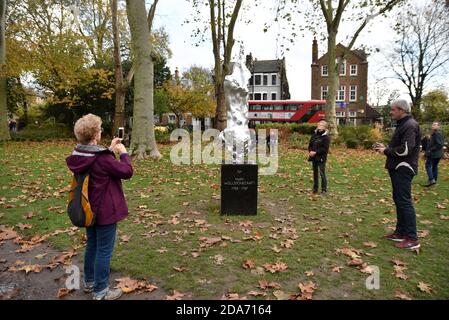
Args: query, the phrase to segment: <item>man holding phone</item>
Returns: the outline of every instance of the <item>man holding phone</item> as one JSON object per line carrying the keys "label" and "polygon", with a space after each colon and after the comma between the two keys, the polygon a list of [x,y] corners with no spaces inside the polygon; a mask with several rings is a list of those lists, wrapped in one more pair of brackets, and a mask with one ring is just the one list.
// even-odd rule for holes
{"label": "man holding phone", "polygon": [[387,147],[380,143],[374,144],[374,149],[387,157],[385,166],[389,173],[391,179],[393,198],[396,206],[397,218],[396,230],[391,234],[384,235],[384,239],[390,240],[398,242],[395,246],[402,249],[416,250],[420,247],[417,235],[416,224],[416,213],[412,202],[411,187],[413,177],[417,174],[418,168],[418,161],[420,149],[421,134],[419,124],[410,116],[411,109],[410,104],[404,100],[396,100],[391,105],[391,109],[390,114],[393,120],[397,120],[397,125],[391,141]]}

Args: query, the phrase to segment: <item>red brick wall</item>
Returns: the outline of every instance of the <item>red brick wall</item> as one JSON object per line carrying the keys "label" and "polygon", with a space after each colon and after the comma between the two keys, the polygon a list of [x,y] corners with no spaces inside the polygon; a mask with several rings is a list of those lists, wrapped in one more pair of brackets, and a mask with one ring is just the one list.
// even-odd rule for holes
{"label": "red brick wall", "polygon": [[[336,51],[336,57],[341,56],[345,50],[346,70],[346,74],[343,76],[339,76],[340,85],[345,85],[345,103],[349,103],[349,108],[341,108],[337,107],[336,111],[342,111],[346,112],[353,111],[357,111],[357,117],[364,117],[366,111],[365,108],[367,101],[367,89],[368,67],[368,62],[364,59],[351,51],[346,51],[348,50],[339,44]],[[311,68],[312,85],[311,86],[311,99],[321,99],[321,87],[328,85],[328,76],[321,76],[321,69],[322,65],[327,65],[327,56],[326,54],[319,58],[317,64],[312,63]],[[349,102],[350,92],[350,85],[357,85],[357,102]],[[350,76],[350,64],[357,64],[357,76]],[[363,113],[359,112],[363,109]]]}

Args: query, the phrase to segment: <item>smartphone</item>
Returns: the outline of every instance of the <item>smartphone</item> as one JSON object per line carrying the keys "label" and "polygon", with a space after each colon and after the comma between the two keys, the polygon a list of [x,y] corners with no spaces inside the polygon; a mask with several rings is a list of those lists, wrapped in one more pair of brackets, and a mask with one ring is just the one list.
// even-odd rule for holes
{"label": "smartphone", "polygon": [[123,140],[124,138],[124,127],[119,127],[118,130],[118,138]]}

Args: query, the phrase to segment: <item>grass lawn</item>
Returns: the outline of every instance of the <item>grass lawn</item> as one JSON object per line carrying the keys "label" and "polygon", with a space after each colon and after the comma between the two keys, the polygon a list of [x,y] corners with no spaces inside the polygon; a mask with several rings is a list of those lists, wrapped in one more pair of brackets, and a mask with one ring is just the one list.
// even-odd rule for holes
{"label": "grass lawn", "polygon": [[[257,216],[220,216],[220,166],[209,165],[173,166],[169,159],[170,146],[162,146],[160,150],[165,157],[159,162],[143,161],[134,163],[135,173],[132,179],[123,183],[131,215],[120,224],[111,268],[135,279],[145,278],[167,291],[178,290],[193,299],[218,299],[224,296],[257,299],[277,299],[300,293],[299,285],[314,286],[313,299],[395,299],[399,297],[415,299],[449,299],[449,210],[449,165],[447,160],[441,162],[439,184],[429,190],[421,186],[426,182],[424,161],[420,161],[420,173],[414,180],[413,191],[422,248],[419,253],[396,249],[391,242],[379,239],[384,234],[392,230],[395,224],[395,213],[388,174],[384,168],[384,158],[371,152],[333,148],[328,163],[329,194],[325,196],[310,194],[312,182],[311,169],[303,150],[280,148],[279,170],[275,176],[259,176],[259,207]],[[69,141],[49,142],[11,142],[0,144],[0,225],[14,226],[23,235],[48,234],[71,226],[65,210],[67,186],[72,178],[64,162],[75,144]],[[62,233],[47,239],[60,250],[83,243],[83,229],[71,234]],[[365,283],[371,269],[367,266],[378,266],[380,273],[380,290],[366,290]]]}

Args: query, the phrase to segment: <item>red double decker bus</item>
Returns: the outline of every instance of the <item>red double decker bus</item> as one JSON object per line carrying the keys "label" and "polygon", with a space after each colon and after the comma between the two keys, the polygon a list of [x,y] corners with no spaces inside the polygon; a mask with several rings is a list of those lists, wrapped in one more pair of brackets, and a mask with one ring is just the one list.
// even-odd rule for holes
{"label": "red double decker bus", "polygon": [[326,100],[297,101],[287,100],[272,101],[268,100],[250,100],[248,102],[249,106],[248,119],[252,125],[269,122],[311,123],[315,123],[324,118],[325,116],[325,112]]}

